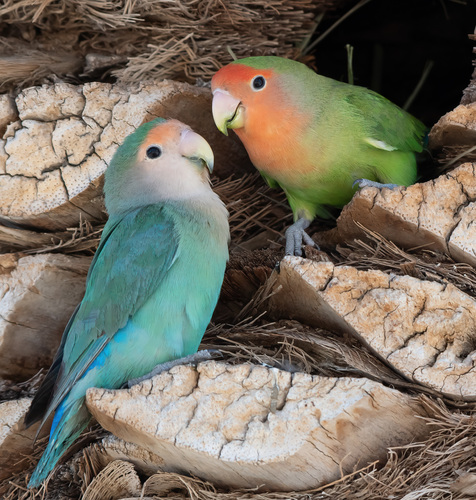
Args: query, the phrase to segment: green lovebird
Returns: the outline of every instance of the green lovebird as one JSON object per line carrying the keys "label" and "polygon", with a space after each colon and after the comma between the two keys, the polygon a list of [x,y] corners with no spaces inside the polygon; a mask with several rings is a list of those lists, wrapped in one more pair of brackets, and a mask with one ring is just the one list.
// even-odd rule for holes
{"label": "green lovebird", "polygon": [[213,153],[205,139],[180,122],[158,118],[139,127],[117,150],[105,174],[105,202],[109,217],[87,278],[85,295],[67,325],[54,361],[35,397],[26,417],[26,426],[42,419],[42,426],[49,416],[54,414],[48,445],[29,482],[29,487],[37,487],[48,475],[59,459],[87,425],[91,417],[85,404],[85,394],[89,387],[118,388],[129,380],[148,373],[158,364],[196,352],[217,302],[228,257],[229,228],[227,209],[210,187],[209,174],[213,167]]}
{"label": "green lovebird", "polygon": [[271,187],[281,187],[285,192],[293,213],[295,222],[286,232],[286,254],[301,255],[302,242],[315,245],[304,231],[316,215],[326,218],[330,215],[324,206],[343,207],[355,193],[354,184],[383,186],[410,185],[416,181],[416,154],[422,151],[426,128],[421,122],[380,95],[366,88],[347,84],[319,75],[301,63],[279,57],[263,56],[238,60],[222,68],[212,78],[213,101],[212,108],[214,120],[219,130],[226,134],[229,128],[234,130],[244,145],[252,162]]}

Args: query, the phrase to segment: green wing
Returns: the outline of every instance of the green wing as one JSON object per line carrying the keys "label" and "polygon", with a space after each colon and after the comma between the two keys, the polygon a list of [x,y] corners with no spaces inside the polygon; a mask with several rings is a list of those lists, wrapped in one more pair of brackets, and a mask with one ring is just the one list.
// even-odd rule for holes
{"label": "green wing", "polygon": [[422,152],[424,136],[427,130],[424,124],[417,119],[382,96],[370,90],[360,87],[351,87],[343,100],[350,105],[349,112],[354,118],[359,120],[359,124],[369,144],[379,149],[388,150],[396,150],[410,152]]}
{"label": "green wing", "polygon": [[65,332],[64,351],[52,398],[43,417],[43,423],[56,408],[77,380],[81,377],[118,330],[124,327],[128,321],[157,288],[178,255],[178,235],[171,220],[165,217],[161,206],[152,205],[130,212],[119,220],[109,220],[105,227],[101,241],[88,274],[86,292],[80,306]]}

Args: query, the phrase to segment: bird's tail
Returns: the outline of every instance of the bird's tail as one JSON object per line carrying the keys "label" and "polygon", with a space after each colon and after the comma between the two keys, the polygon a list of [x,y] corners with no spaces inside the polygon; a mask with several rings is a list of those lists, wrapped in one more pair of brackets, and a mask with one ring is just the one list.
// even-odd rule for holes
{"label": "bird's tail", "polygon": [[55,412],[55,416],[53,421],[48,444],[28,483],[28,488],[34,488],[39,486],[47,477],[61,457],[89,423],[91,416],[84,403],[84,396],[71,402],[64,400]]}

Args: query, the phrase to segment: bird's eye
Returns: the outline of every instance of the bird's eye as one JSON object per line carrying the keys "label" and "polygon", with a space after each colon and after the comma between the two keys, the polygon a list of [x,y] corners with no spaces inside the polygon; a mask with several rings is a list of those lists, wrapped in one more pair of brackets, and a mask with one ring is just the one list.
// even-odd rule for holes
{"label": "bird's eye", "polygon": [[256,76],[252,81],[252,88],[255,90],[261,90],[265,87],[266,83],[266,81],[264,77],[260,75],[258,76]]}
{"label": "bird's eye", "polygon": [[146,154],[149,159],[155,159],[161,156],[162,152],[161,148],[157,146],[153,145],[155,146],[151,146],[146,150]]}

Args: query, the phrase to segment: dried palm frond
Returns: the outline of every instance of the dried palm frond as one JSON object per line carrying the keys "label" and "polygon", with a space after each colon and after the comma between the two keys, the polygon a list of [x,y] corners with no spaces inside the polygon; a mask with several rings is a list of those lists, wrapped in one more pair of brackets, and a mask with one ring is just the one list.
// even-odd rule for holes
{"label": "dried palm frond", "polygon": [[337,252],[334,256],[339,264],[343,264],[363,269],[372,268],[403,275],[408,275],[423,279],[445,283],[451,283],[467,293],[476,296],[476,269],[469,264],[453,261],[449,256],[421,247],[405,251],[379,234],[358,223],[357,224],[365,233],[368,241],[356,240],[337,247]]}
{"label": "dried palm frond", "polygon": [[[254,55],[278,55],[286,57],[299,57],[303,40],[308,40],[317,15],[342,4],[344,0],[256,0],[250,3],[234,0],[224,2],[220,0],[181,0],[170,2],[154,0],[6,0],[0,6],[0,20],[5,29],[0,31],[11,46],[28,43],[28,50],[22,52],[38,53],[37,64],[30,75],[25,74],[26,62],[16,55],[17,65],[8,76],[0,71],[0,86],[8,87],[42,83],[45,76],[53,74],[63,77],[70,73],[87,79],[89,73],[85,64],[88,56],[98,52],[103,56],[116,57],[121,54],[125,59],[116,59],[114,67],[107,67],[101,76],[112,75],[120,81],[128,83],[154,79],[172,78],[194,81],[198,78],[208,80],[219,67],[231,61],[229,49],[238,57]],[[57,37],[56,49],[66,46],[58,36],[67,33],[76,39],[67,45],[71,48],[65,56],[55,53],[54,46]],[[12,51],[0,49],[0,58],[10,56]]]}

